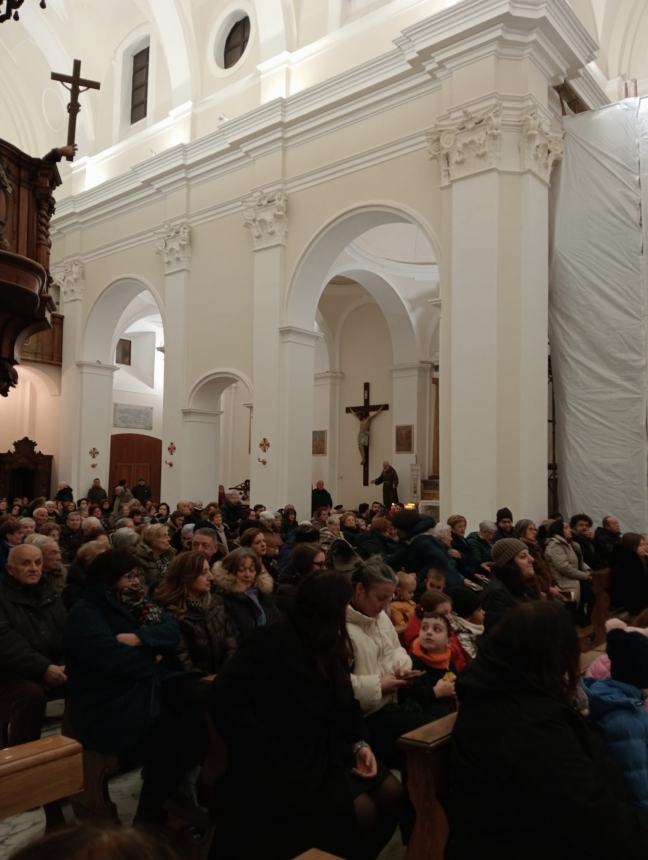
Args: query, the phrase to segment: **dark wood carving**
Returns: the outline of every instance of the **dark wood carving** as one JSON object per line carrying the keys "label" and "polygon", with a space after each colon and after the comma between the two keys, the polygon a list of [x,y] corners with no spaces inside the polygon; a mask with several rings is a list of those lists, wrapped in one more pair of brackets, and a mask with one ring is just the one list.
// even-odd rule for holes
{"label": "dark wood carving", "polygon": [[36,451],[37,443],[27,437],[14,442],[14,452],[10,451],[0,454],[0,497],[7,497],[10,503],[14,496],[26,496],[31,499],[41,496],[50,499],[52,465],[53,457]]}
{"label": "dark wood carving", "polygon": [[21,351],[21,361],[36,362],[60,367],[62,363],[63,316],[54,312],[50,318],[51,328],[30,336],[23,344]]}
{"label": "dark wood carving", "polygon": [[49,292],[51,277],[49,271],[51,239],[49,233],[49,223],[55,208],[55,202],[51,192],[62,182],[55,162],[61,157],[55,150],[43,159],[29,156],[7,142],[0,140],[0,395],[5,396],[18,380],[15,368],[24,340],[32,334],[50,327],[50,317],[54,304]]}

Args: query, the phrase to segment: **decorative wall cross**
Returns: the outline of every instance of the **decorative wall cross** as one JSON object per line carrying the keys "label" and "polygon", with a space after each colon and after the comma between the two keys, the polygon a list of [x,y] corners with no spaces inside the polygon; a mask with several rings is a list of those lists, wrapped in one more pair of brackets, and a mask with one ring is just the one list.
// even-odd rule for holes
{"label": "decorative wall cross", "polygon": [[[72,75],[66,75],[62,73],[51,72],[51,79],[58,82],[62,83],[64,87],[70,91],[70,101],[68,104],[67,109],[69,116],[68,127],[67,146],[75,146],[76,126],[76,122],[77,116],[81,108],[79,101],[79,94],[90,89],[100,89],[100,83],[92,80],[81,78],[80,74],[81,70],[81,62],[78,58],[73,60],[73,71]],[[66,155],[66,159],[71,162],[74,158],[74,150],[70,155]]]}
{"label": "decorative wall cross", "polygon": [[346,407],[346,413],[355,415],[359,422],[358,439],[357,443],[363,469],[363,486],[369,486],[369,457],[370,435],[370,425],[378,413],[389,410],[388,404],[370,404],[370,383],[365,382],[363,386],[363,404],[360,406],[354,406]]}
{"label": "decorative wall cross", "polygon": [[267,438],[265,437],[264,436],[259,444],[259,448],[263,451],[264,455],[268,450],[270,448],[270,444]]}

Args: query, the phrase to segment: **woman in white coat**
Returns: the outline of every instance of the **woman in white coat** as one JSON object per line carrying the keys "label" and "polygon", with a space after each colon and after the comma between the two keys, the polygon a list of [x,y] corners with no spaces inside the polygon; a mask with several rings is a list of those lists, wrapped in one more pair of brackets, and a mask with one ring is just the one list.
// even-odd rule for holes
{"label": "woman in white coat", "polygon": [[347,610],[347,627],[353,650],[353,661],[351,678],[355,696],[361,707],[371,735],[372,745],[379,759],[390,767],[403,768],[403,755],[396,750],[396,743],[400,735],[429,722],[437,716],[408,710],[398,703],[398,690],[408,685],[409,681],[421,673],[412,669],[411,659],[400,643],[394,627],[386,612],[394,594],[397,578],[392,569],[377,556],[357,565],[352,575],[353,593],[351,603]]}
{"label": "woman in white coat", "polygon": [[590,570],[583,560],[581,548],[576,542],[572,541],[572,531],[570,525],[561,519],[556,519],[548,529],[549,538],[545,548],[545,559],[554,575],[561,590],[573,592],[579,612],[580,620],[587,624],[587,617],[591,612],[593,594],[591,586],[592,575]]}

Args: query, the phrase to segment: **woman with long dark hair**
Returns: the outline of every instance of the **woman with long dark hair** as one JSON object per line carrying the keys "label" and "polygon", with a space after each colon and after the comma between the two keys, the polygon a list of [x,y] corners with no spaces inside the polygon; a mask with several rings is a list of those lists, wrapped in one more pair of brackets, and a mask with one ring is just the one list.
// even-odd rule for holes
{"label": "woman with long dark hair", "polygon": [[[354,698],[349,675],[350,646],[345,624],[345,613],[352,587],[344,574],[327,572],[310,575],[302,582],[287,618],[247,639],[213,684],[212,717],[226,742],[228,757],[223,797],[223,823],[212,844],[212,858],[224,859],[262,856],[268,860],[285,860],[313,847],[355,860],[375,858],[389,839],[397,821],[401,796],[400,785],[388,771],[378,765],[365,737],[361,712]],[[253,809],[241,799],[249,796],[251,784],[256,798]]]}
{"label": "woman with long dark hair", "polygon": [[602,860],[617,857],[635,860],[648,856],[648,814],[630,803],[627,787],[607,760],[601,743],[573,704],[579,681],[579,643],[576,628],[567,610],[557,602],[536,601],[519,605],[506,614],[480,647],[475,660],[457,679],[456,688],[460,705],[450,747],[448,804],[451,839],[446,855],[449,860],[473,860],[478,857],[506,860],[531,860],[584,858]]}

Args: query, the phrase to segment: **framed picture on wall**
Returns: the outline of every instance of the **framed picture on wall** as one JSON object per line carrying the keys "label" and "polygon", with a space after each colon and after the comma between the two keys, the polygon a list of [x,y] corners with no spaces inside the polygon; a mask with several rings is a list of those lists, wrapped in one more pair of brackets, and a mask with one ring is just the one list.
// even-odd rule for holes
{"label": "framed picture on wall", "polygon": [[312,456],[322,456],[327,454],[327,430],[317,430],[312,432]]}
{"label": "framed picture on wall", "polygon": [[396,425],[395,430],[395,449],[396,453],[409,453],[413,451],[413,425]]}

